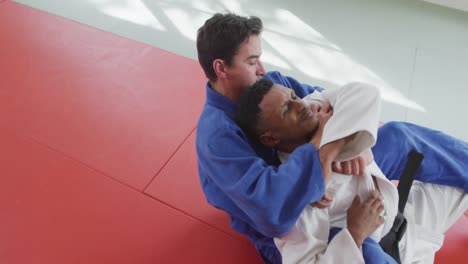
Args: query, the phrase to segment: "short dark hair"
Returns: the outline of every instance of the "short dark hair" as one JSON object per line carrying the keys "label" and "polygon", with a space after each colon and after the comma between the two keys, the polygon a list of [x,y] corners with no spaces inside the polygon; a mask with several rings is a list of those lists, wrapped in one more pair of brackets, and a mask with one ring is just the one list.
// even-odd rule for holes
{"label": "short dark hair", "polygon": [[205,22],[203,26],[198,29],[197,38],[197,49],[199,62],[204,71],[207,78],[211,81],[216,81],[217,77],[213,68],[213,61],[216,59],[221,59],[227,63],[227,65],[231,65],[233,57],[238,51],[240,44],[252,35],[259,35],[262,30],[262,22],[260,18],[254,16],[248,17],[244,17],[230,13],[225,14],[217,13]]}
{"label": "short dark hair", "polygon": [[236,122],[243,130],[248,136],[257,141],[260,135],[259,126],[258,122],[261,114],[261,110],[259,106],[265,95],[270,91],[273,86],[273,82],[268,79],[261,79],[256,82],[248,89],[243,93],[240,99],[236,113]]}

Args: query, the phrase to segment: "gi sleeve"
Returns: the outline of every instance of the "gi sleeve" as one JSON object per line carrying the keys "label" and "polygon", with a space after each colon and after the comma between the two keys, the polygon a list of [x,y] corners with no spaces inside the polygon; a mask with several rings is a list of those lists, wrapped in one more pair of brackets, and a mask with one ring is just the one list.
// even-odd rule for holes
{"label": "gi sleeve", "polygon": [[[259,158],[247,141],[230,129],[218,129],[215,134],[210,135],[210,140],[197,140],[197,148],[199,163],[199,171],[203,171],[205,177],[221,190],[214,190],[213,194],[219,195],[220,191],[230,199],[224,203],[234,203],[234,205],[219,204],[219,199],[210,199],[210,190],[204,189],[209,202],[215,206],[227,211],[232,216],[242,220],[266,236],[271,237],[281,236],[288,232],[297,220],[303,209],[310,203],[319,200],[324,194],[324,184],[323,175],[317,151],[313,145],[305,144],[292,152],[287,162],[277,167],[269,166],[263,159]],[[198,143],[199,142],[207,142],[206,146]]]}
{"label": "gi sleeve", "polygon": [[320,94],[329,101],[333,108],[333,115],[328,121],[324,128],[322,139],[320,147],[331,142],[345,137],[354,134],[353,139],[347,143],[336,158],[336,161],[350,160],[356,157],[363,151],[370,148],[375,144],[377,136],[377,130],[380,116],[381,102],[381,97],[378,88],[367,84],[354,82],[337,89],[329,89]]}
{"label": "gi sleeve", "polygon": [[315,92],[316,91],[320,92],[323,91],[323,88],[316,86],[309,86],[311,85],[301,83],[295,79],[291,77],[283,75],[277,71],[271,71],[273,72],[269,72],[263,77],[269,79],[275,83],[280,84],[286,87],[293,89],[297,95],[301,98],[303,98],[308,95]]}

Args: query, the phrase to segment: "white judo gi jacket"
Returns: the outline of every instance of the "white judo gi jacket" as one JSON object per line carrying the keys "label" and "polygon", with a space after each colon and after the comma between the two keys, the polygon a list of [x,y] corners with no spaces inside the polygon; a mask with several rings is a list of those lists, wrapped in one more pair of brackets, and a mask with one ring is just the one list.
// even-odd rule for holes
{"label": "white judo gi jacket", "polygon": [[[365,168],[366,176],[352,176],[333,173],[326,187],[326,193],[334,199],[329,208],[323,209],[307,206],[294,226],[287,235],[274,239],[275,243],[282,255],[283,263],[364,263],[361,249],[356,244],[346,227],[347,221],[347,212],[356,194],[364,201],[375,188],[371,175],[375,176],[384,202],[384,214],[385,222],[371,236],[377,243],[390,230],[398,210],[398,193],[396,188],[385,176],[376,164],[373,162]],[[321,146],[341,138],[357,133],[354,137],[342,150],[335,161],[349,160],[356,157],[363,151],[373,146],[376,140],[381,104],[380,94],[378,88],[362,83],[351,83],[337,89],[326,90],[321,93],[315,92],[303,99],[309,103],[329,101],[334,110],[333,116],[329,120],[324,128],[322,136]],[[337,227],[343,228],[328,244],[329,228]],[[284,153],[279,153],[280,158],[283,162],[288,155]]]}
{"label": "white judo gi jacket", "polygon": [[[283,237],[274,238],[274,242],[282,255],[283,263],[320,263],[324,264],[339,263],[364,263],[362,249],[358,248],[346,227],[347,221],[347,211],[351,204],[355,195],[359,195],[363,202],[375,187],[371,176],[375,176],[384,204],[384,211],[383,215],[385,222],[371,236],[377,243],[391,228],[398,210],[398,191],[394,184],[387,179],[374,161],[366,169],[366,176],[349,176],[336,173],[332,174],[326,188],[326,192],[334,198],[330,207],[326,209],[320,209],[308,205],[304,210],[293,228]],[[410,191],[404,214],[408,222],[407,229],[399,244],[401,263],[426,264],[433,263],[435,254],[443,244],[444,234],[468,208],[468,195],[461,189],[448,186],[424,183],[415,180]],[[363,151],[375,144],[380,113],[381,98],[377,88],[363,83],[351,83],[340,88],[332,90],[326,90],[321,93],[315,92],[303,99],[310,103],[328,100],[334,109],[334,113],[325,126],[322,136],[321,146],[338,139],[357,133],[355,137],[347,144],[337,158],[338,161],[348,160],[357,156]],[[344,228],[328,243],[329,231],[331,227]],[[287,158],[287,154],[279,152],[279,157],[283,161]]]}

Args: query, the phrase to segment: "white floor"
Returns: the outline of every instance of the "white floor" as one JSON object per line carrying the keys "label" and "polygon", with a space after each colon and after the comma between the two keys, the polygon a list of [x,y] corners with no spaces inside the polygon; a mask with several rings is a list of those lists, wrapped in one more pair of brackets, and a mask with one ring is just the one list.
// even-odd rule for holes
{"label": "white floor", "polygon": [[326,1],[312,0],[302,1],[258,0],[254,1],[242,0],[161,0],[19,0],[18,2],[157,47],[196,60],[195,38],[197,29],[214,13],[228,10],[239,14],[259,16],[264,22],[263,44],[264,52],[263,59],[267,70],[279,70],[304,82],[329,88],[351,81],[365,81],[381,86],[385,102],[382,115],[382,121],[398,120],[416,123],[439,130],[468,141],[468,107],[465,102],[468,98],[468,12],[448,8],[417,0],[330,0]]}

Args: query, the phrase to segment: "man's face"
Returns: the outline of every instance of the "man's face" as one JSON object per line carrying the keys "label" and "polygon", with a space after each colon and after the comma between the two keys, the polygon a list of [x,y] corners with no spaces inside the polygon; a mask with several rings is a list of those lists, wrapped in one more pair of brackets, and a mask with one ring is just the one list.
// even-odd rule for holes
{"label": "man's face", "polygon": [[260,36],[256,35],[252,35],[243,42],[240,46],[237,54],[233,58],[232,64],[230,66],[226,66],[227,77],[231,86],[233,90],[237,90],[240,94],[246,89],[252,85],[265,74],[265,70],[260,60],[261,53],[262,53]]}
{"label": "man's face", "polygon": [[278,140],[277,144],[297,147],[308,142],[319,126],[319,122],[315,114],[311,109],[309,105],[305,103],[302,99],[296,96],[293,90],[278,84],[274,84],[272,88],[264,97],[259,106],[261,110],[260,122],[259,124],[263,133],[270,133],[271,136]]}

